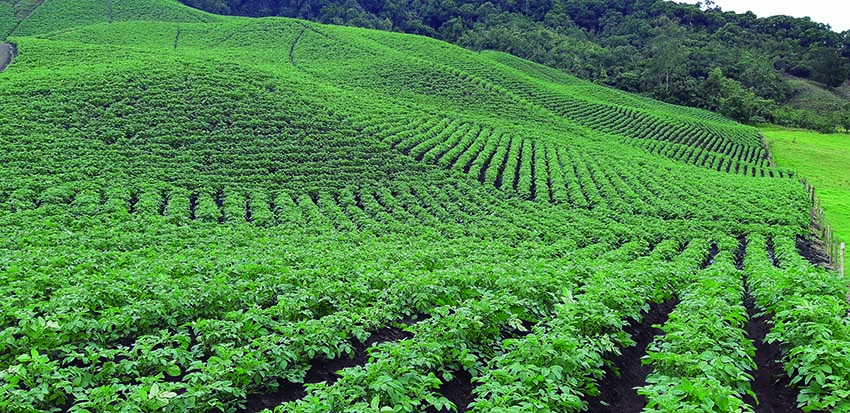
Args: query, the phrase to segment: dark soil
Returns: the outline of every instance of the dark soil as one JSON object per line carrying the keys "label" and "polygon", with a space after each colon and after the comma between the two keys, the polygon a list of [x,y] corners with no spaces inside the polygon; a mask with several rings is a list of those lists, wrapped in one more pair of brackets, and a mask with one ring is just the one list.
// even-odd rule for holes
{"label": "dark soil", "polygon": [[812,264],[812,265],[820,267],[827,268],[830,266],[830,261],[823,244],[815,235],[811,234],[806,237],[798,236],[796,240],[796,246],[799,254]]}
{"label": "dark soil", "polygon": [[311,362],[311,367],[305,378],[305,383],[317,383],[325,381],[330,385],[334,383],[341,377],[336,372],[345,368],[364,365],[369,361],[369,357],[367,349],[377,344],[388,342],[392,342],[411,338],[412,334],[394,327],[387,327],[373,334],[367,339],[366,343],[355,342],[353,345],[354,349],[354,357],[345,357],[329,360],[317,359]]}
{"label": "dark soil", "polygon": [[768,238],[767,241],[766,249],[769,261],[770,261],[773,267],[779,268],[779,264],[776,259],[775,254],[775,246],[774,242],[772,238]]}
{"label": "dark soil", "polygon": [[[508,151],[506,151],[503,159],[499,160],[498,171],[495,181],[494,185],[498,188],[502,189],[504,184],[505,184],[504,179],[504,172],[506,168],[507,164],[509,160]],[[514,144],[513,140],[515,135],[510,135],[508,143],[508,149]]]}
{"label": "dark soil", "polygon": [[248,413],[259,412],[265,409],[274,410],[275,407],[283,403],[298,400],[306,396],[306,389],[304,385],[299,383],[293,383],[283,380],[278,381],[279,386],[275,392],[258,395],[249,395],[245,404],[246,408],[237,412]]}
{"label": "dark soil", "polygon": [[493,167],[491,164],[495,156],[496,151],[494,150],[489,156],[487,162],[483,163],[483,167],[480,169],[478,177],[478,181],[483,185],[486,181],[486,172],[488,168]]}
{"label": "dark soil", "polygon": [[521,322],[523,329],[513,329],[505,330],[501,331],[501,337],[504,341],[504,339],[515,339],[525,337],[531,334],[536,323],[526,320],[522,320]]}
{"label": "dark soil", "polygon": [[300,32],[291,45],[291,47],[289,53],[289,58],[291,65],[296,66],[294,59],[294,54],[295,48],[297,44],[308,28],[309,27],[305,26],[304,29]]}
{"label": "dark soil", "polygon": [[311,362],[311,368],[306,372],[305,383],[294,383],[284,380],[278,380],[278,389],[271,393],[252,395],[248,396],[245,409],[238,411],[242,413],[252,413],[261,411],[267,408],[271,409],[283,403],[297,400],[306,397],[306,384],[325,382],[330,385],[336,382],[341,377],[336,372],[345,368],[367,365],[369,357],[367,349],[377,344],[412,338],[412,334],[395,327],[386,327],[374,333],[363,343],[355,341],[352,345],[354,348],[353,357],[348,357],[344,355],[340,358],[328,360],[322,359],[317,359]]}
{"label": "dark soil", "polygon": [[716,243],[712,243],[710,247],[710,249],[705,261],[702,266],[702,270],[710,266],[714,263],[715,258],[718,254],[719,252],[719,248],[717,244]]}
{"label": "dark soil", "polygon": [[[444,383],[438,388],[437,392],[453,403],[457,408],[457,413],[462,413],[467,411],[469,406],[475,399],[473,393],[473,389],[478,385],[472,383],[472,377],[470,373],[465,370],[461,370],[454,373],[454,378],[450,381]],[[448,409],[437,410],[432,407],[426,410],[427,413],[448,413],[453,411]]]}
{"label": "dark soil", "polygon": [[739,270],[744,270],[744,262],[746,253],[746,249],[748,242],[747,238],[744,236],[739,236],[738,239],[739,246],[736,251],[735,258],[735,267]]}
{"label": "dark soil", "polygon": [[190,220],[194,220],[193,221],[197,219],[196,212],[198,204],[199,195],[196,193],[191,194],[189,201],[190,201],[190,203],[189,210]]}
{"label": "dark soil", "polygon": [[630,334],[636,345],[623,349],[622,354],[613,360],[614,371],[608,367],[604,368],[606,374],[598,385],[600,395],[588,400],[590,413],[622,413],[641,412],[646,406],[646,401],[644,397],[637,394],[635,388],[646,384],[646,379],[651,371],[651,367],[641,363],[641,359],[646,353],[646,349],[656,336],[663,334],[662,330],[652,327],[657,324],[662,326],[667,320],[669,315],[679,302],[673,300],[660,304],[652,304],[649,311],[640,323],[633,323],[624,329]]}
{"label": "dark soil", "polygon": [[748,394],[743,400],[754,407],[756,413],[803,413],[800,409],[796,407],[796,402],[799,391],[790,386],[790,379],[786,374],[780,362],[783,353],[777,343],[769,344],[764,341],[765,335],[770,332],[769,316],[754,317],[757,312],[752,304],[752,300],[748,298],[745,302],[750,319],[745,328],[746,332],[756,348],[755,361],[757,367],[756,371],[750,372],[753,377],[751,387],[758,400],[758,404]]}

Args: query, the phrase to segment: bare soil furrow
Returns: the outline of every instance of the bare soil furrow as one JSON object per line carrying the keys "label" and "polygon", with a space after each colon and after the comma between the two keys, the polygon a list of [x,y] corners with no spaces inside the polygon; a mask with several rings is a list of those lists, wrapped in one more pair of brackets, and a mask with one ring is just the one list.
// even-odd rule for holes
{"label": "bare soil furrow", "polygon": [[646,407],[646,401],[644,397],[638,394],[635,388],[646,384],[646,379],[651,372],[651,367],[642,363],[642,358],[646,353],[646,349],[656,336],[663,334],[662,330],[652,326],[656,325],[663,325],[678,303],[675,299],[659,304],[651,304],[649,312],[645,315],[640,323],[633,323],[624,329],[632,338],[636,344],[623,350],[621,355],[613,359],[613,368],[605,367],[605,377],[598,384],[600,395],[589,400],[589,413],[639,413]]}

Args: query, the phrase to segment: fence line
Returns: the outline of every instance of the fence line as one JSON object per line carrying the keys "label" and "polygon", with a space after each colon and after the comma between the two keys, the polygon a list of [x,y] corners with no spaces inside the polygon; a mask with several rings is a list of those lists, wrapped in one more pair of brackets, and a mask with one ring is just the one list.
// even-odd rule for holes
{"label": "fence line", "polygon": [[841,248],[841,242],[835,238],[835,233],[834,229],[826,219],[826,215],[817,196],[815,187],[807,182],[805,179],[800,179],[801,183],[805,186],[809,194],[810,203],[811,209],[810,213],[812,218],[819,228],[819,237],[824,243],[824,247],[829,259],[830,266],[835,269],[843,266]]}

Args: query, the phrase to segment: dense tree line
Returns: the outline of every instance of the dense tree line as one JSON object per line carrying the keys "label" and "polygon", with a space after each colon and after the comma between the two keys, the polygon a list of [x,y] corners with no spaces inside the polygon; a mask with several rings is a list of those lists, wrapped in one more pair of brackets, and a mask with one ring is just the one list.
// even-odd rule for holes
{"label": "dense tree line", "polygon": [[328,23],[420,34],[448,41],[468,48],[501,50],[564,70],[586,79],[675,103],[715,110],[745,122],[765,121],[824,130],[848,123],[850,107],[837,107],[831,111],[818,113],[781,106],[794,92],[786,80],[788,76],[812,80],[828,87],[840,87],[850,76],[850,32],[836,33],[829,26],[809,20],[782,16],[758,18],[752,13],[739,14],[723,11],[709,0],[704,4],[679,4],[661,0],[251,0],[180,0],[187,4],[216,13],[252,16],[287,16]]}

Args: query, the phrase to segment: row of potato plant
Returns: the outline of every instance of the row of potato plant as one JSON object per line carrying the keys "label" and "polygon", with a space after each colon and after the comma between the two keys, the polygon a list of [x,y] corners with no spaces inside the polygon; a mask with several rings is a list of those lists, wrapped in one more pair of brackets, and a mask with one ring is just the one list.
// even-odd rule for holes
{"label": "row of potato plant", "polygon": [[743,328],[748,320],[743,301],[743,279],[733,263],[736,240],[730,238],[721,240],[719,247],[721,251],[707,268],[677,280],[683,287],[679,291],[679,302],[667,321],[661,328],[664,333],[656,337],[642,362],[653,367],[646,384],[637,390],[648,399],[646,411],[655,412],[679,411],[684,412],[752,412],[753,408],[742,400],[747,395],[753,395],[750,386],[751,376],[748,372],[755,368],[754,355],[755,349]]}
{"label": "row of potato plant", "polygon": [[[850,323],[847,317],[850,307],[848,303],[846,282],[835,274],[814,267],[802,260],[796,250],[795,237],[779,234],[771,239],[761,235],[754,235],[748,244],[745,265],[752,293],[760,310],[772,317],[771,330],[765,339],[769,342],[778,343],[783,349],[783,363],[792,385],[799,388],[798,405],[805,411],[822,411],[843,412],[850,411],[850,332]],[[768,248],[768,242],[772,242],[775,246],[772,252]]]}

